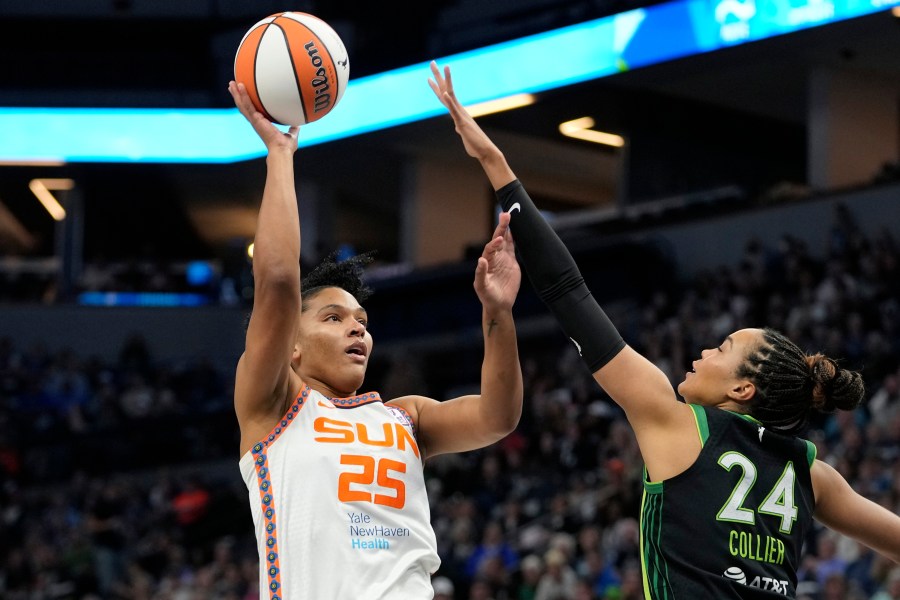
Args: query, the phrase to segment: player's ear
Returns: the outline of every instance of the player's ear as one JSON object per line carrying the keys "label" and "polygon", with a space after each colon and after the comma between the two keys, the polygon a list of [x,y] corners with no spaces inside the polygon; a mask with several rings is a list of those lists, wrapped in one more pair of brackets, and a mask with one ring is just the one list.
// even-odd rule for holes
{"label": "player's ear", "polygon": [[756,390],[755,386],[751,381],[744,379],[740,380],[730,388],[727,394],[728,398],[743,403],[749,402],[755,396]]}

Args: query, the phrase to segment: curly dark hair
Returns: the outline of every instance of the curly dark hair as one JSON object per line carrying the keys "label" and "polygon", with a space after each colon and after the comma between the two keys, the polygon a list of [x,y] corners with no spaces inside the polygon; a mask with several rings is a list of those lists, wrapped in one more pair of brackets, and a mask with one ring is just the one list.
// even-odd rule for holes
{"label": "curly dark hair", "polygon": [[307,310],[307,301],[313,298],[320,291],[329,287],[337,287],[349,292],[361,305],[371,294],[371,290],[362,280],[363,269],[374,260],[374,252],[363,253],[342,261],[336,261],[337,252],[333,252],[307,274],[301,281],[302,303],[301,310]]}
{"label": "curly dark hair", "polygon": [[[361,305],[371,294],[371,289],[362,282],[362,275],[364,268],[374,260],[374,251],[352,257],[339,263],[336,259],[336,252],[332,253],[317,266],[311,270],[309,274],[301,280],[302,297],[301,302],[301,311],[306,310],[308,301],[315,297],[317,293],[328,287],[338,287],[350,293]],[[244,333],[248,328],[252,314],[252,310],[246,314],[243,324]]]}

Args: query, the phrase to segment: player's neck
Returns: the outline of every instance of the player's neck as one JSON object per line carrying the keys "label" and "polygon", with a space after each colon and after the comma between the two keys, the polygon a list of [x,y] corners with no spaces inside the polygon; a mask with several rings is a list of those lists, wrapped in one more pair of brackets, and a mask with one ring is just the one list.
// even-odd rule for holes
{"label": "player's neck", "polygon": [[357,395],[358,390],[341,390],[313,377],[303,377],[304,385],[328,398],[349,398]]}

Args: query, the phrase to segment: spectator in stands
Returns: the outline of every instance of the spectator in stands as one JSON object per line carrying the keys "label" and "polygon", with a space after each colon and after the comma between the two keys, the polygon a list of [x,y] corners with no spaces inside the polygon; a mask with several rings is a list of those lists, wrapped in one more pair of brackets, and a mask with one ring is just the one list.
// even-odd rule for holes
{"label": "spectator in stands", "polygon": [[433,600],[454,600],[455,596],[455,587],[452,581],[446,577],[440,576],[433,578],[432,585],[434,592],[434,596]]}
{"label": "spectator in stands", "polygon": [[103,486],[88,508],[88,520],[95,561],[98,590],[101,594],[109,594],[113,588],[125,574],[125,557],[123,552],[128,541],[125,508],[126,497],[124,491],[117,482],[110,482]]}
{"label": "spectator in stands", "polygon": [[895,567],[890,572],[886,580],[883,588],[879,592],[872,596],[872,600],[900,600],[900,567]]}
{"label": "spectator in stands", "polygon": [[833,535],[822,535],[819,539],[819,545],[817,553],[816,570],[816,577],[820,586],[824,589],[827,588],[826,582],[834,574],[843,574],[848,566],[847,562],[837,555],[837,549],[835,540]]}
{"label": "spectator in stands", "polygon": [[535,594],[535,600],[564,600],[570,598],[574,595],[578,580],[576,573],[568,564],[566,555],[560,549],[552,548],[544,556],[545,571],[539,580]]}
{"label": "spectator in stands", "polygon": [[476,547],[470,556],[466,569],[467,575],[471,578],[484,573],[486,569],[486,564],[490,559],[500,558],[500,566],[510,572],[517,567],[518,561],[517,553],[504,539],[502,529],[497,521],[492,521],[485,527],[481,543]]}
{"label": "spectator in stands", "polygon": [[533,600],[536,598],[537,588],[543,574],[543,562],[539,556],[531,554],[522,559],[520,573],[514,583],[511,597],[515,600]]}
{"label": "spectator in stands", "polygon": [[478,578],[472,582],[469,591],[468,600],[495,600],[494,591],[489,582],[481,578]]}

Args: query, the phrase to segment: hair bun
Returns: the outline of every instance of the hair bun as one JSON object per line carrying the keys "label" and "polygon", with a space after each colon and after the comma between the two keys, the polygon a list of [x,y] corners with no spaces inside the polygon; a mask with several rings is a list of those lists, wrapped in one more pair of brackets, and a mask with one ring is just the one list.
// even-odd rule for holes
{"label": "hair bun", "polygon": [[821,353],[806,357],[813,385],[812,396],[813,407],[823,412],[832,412],[836,409],[847,410],[853,410],[859,405],[864,396],[864,387],[861,374],[857,372],[839,368],[835,361]]}

